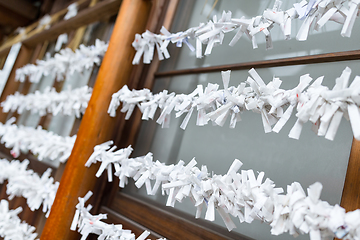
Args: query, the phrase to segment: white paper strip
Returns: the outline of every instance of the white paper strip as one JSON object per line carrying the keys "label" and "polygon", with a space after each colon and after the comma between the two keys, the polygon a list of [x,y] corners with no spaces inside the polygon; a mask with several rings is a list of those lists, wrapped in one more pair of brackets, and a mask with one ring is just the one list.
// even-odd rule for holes
{"label": "white paper strip", "polygon": [[[198,115],[197,125],[203,126],[210,120],[217,125],[222,126],[230,115],[230,127],[234,128],[237,122],[241,120],[239,113],[249,110],[260,113],[265,132],[279,132],[289,119],[294,109],[297,109],[296,117],[298,118],[288,137],[299,139],[303,125],[309,121],[313,123],[317,128],[320,124],[317,134],[333,141],[342,117],[350,116],[350,121],[355,139],[360,140],[360,114],[359,110],[360,102],[360,91],[359,76],[355,77],[354,81],[348,86],[351,69],[347,67],[336,81],[335,87],[331,90],[325,86],[321,85],[323,77],[319,77],[310,85],[312,79],[308,74],[301,76],[298,86],[289,90],[280,89],[281,79],[273,78],[267,85],[254,69],[249,70],[250,77],[245,82],[238,85],[229,87],[230,71],[222,72],[224,89],[218,90],[219,85],[210,83],[205,87],[199,85],[190,95],[170,93],[166,90],[154,95],[147,89],[130,91],[126,85],[113,95],[107,112],[113,117],[116,115],[116,109],[123,103],[121,112],[126,112],[126,119],[130,118],[134,107],[138,106],[143,115],[143,120],[152,119],[157,108],[162,112],[156,121],[164,127],[168,125],[171,112],[175,110],[177,118],[187,113],[180,127],[185,129],[192,115]],[[192,114],[195,107],[199,114]]]}
{"label": "white paper strip", "polygon": [[61,48],[64,43],[65,45],[68,41],[68,36],[65,32],[64,34],[59,35],[56,42],[54,50],[57,52],[60,51]]}
{"label": "white paper strip", "polygon": [[78,3],[76,2],[71,4],[67,7],[68,11],[64,17],[64,20],[67,20],[71,18],[76,16],[78,12]]}

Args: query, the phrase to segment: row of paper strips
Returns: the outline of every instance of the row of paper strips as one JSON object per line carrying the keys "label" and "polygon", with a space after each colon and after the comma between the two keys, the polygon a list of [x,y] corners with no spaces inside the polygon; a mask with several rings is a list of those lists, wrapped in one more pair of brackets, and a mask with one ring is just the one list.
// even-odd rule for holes
{"label": "row of paper strips", "polygon": [[[144,32],[142,35],[136,34],[134,42],[132,44],[136,51],[136,54],[133,60],[132,64],[138,64],[142,55],[143,57],[143,62],[148,64],[152,61],[155,49],[160,60],[171,57],[167,49],[170,42],[174,43],[177,47],[181,47],[185,43],[191,51],[196,51],[196,58],[202,58],[202,44],[206,45],[204,55],[208,55],[212,53],[212,48],[223,43],[225,33],[236,31],[235,35],[229,44],[230,46],[234,46],[239,39],[245,34],[251,41],[254,49],[258,47],[256,39],[256,35],[261,33],[265,36],[267,49],[272,48],[271,30],[276,24],[282,31],[285,39],[290,39],[291,33],[291,23],[293,19],[297,19],[304,20],[297,34],[296,39],[300,41],[306,41],[312,25],[315,26],[315,30],[319,30],[327,21],[331,20],[343,24],[341,35],[344,37],[350,37],[356,18],[360,12],[360,0],[311,0],[308,2],[304,0],[299,3],[295,3],[293,8],[284,11],[280,9],[281,1],[276,0],[273,9],[268,9],[264,11],[262,15],[250,18],[243,17],[239,19],[231,18],[232,13],[224,11],[219,21],[216,16],[206,24],[202,23],[197,27],[191,28],[183,32],[171,33],[164,27],[159,31],[163,34],[155,34],[149,31]],[[196,48],[188,41],[195,38]]]}
{"label": "row of paper strips", "polygon": [[86,69],[91,69],[95,63],[98,67],[101,63],[102,58],[107,50],[108,44],[98,39],[97,39],[94,45],[88,46],[80,45],[79,49],[74,52],[69,48],[63,49],[59,51],[61,52],[55,54],[53,58],[50,58],[46,60],[37,60],[35,64],[28,64],[16,70],[15,80],[22,82],[26,81],[26,77],[28,77],[29,81],[35,83],[39,82],[42,76],[51,76],[56,77],[56,81],[64,81],[67,73],[74,74],[72,73],[77,72],[81,73]]}
{"label": "row of paper strips", "polygon": [[51,113],[55,116],[60,113],[67,115],[74,115],[79,119],[86,109],[92,93],[92,88],[87,86],[83,86],[83,87],[71,90],[71,89],[66,90],[59,93],[53,88],[48,87],[42,92],[38,91],[25,95],[23,95],[16,91],[14,95],[8,95],[5,101],[1,103],[1,107],[3,108],[3,112],[13,112],[17,111],[18,114],[21,114],[25,111],[31,111],[31,113],[37,113],[41,116],[45,116],[47,113]]}
{"label": "row of paper strips", "polygon": [[37,128],[28,127],[24,126],[17,126],[16,124],[12,124],[15,120],[15,118],[11,118],[4,124],[0,123],[0,129],[1,143],[5,143],[5,147],[12,149],[11,152],[12,156],[15,158],[19,156],[21,151],[26,152],[30,150],[37,158],[39,160],[49,159],[53,161],[57,160],[63,163],[66,162],[70,155],[74,144],[75,143],[76,135],[63,137],[56,134],[50,131],[43,130],[39,125]]}
{"label": "row of paper strips", "polygon": [[[112,239],[131,240],[135,240],[135,235],[131,230],[125,230],[121,224],[108,224],[100,221],[107,218],[106,214],[93,215],[89,212],[92,207],[90,204],[85,208],[85,202],[91,197],[92,193],[90,190],[83,198],[78,197],[79,202],[76,206],[76,211],[71,226],[71,230],[75,231],[78,226],[78,230],[82,236],[81,240],[85,240],[88,236],[91,233],[99,235],[98,239]],[[144,231],[136,240],[144,240],[150,235],[150,231]],[[165,240],[163,237],[157,240]]]}
{"label": "row of paper strips", "polygon": [[22,208],[18,206],[18,208],[13,210],[9,209],[9,203],[5,200],[0,200],[0,237],[6,240],[35,240],[37,236],[37,233],[35,233],[35,227],[29,225],[21,220],[18,216],[19,213],[22,212]]}
{"label": "row of paper strips", "polygon": [[136,105],[141,110],[143,120],[152,120],[158,107],[162,111],[156,122],[164,127],[168,127],[170,123],[170,116],[172,111],[176,111],[176,117],[186,114],[180,128],[185,129],[195,108],[197,112],[197,126],[204,126],[210,121],[219,126],[223,126],[227,118],[230,117],[230,127],[235,128],[237,122],[241,120],[240,113],[249,110],[260,113],[265,133],[272,132],[279,132],[289,119],[295,108],[297,120],[289,134],[290,138],[299,139],[303,125],[310,120],[313,129],[319,136],[325,136],[326,139],[333,140],[343,117],[350,121],[355,139],[360,140],[360,114],[359,110],[360,102],[360,77],[356,76],[349,86],[349,81],[351,70],[348,66],[336,80],[336,84],[331,90],[327,87],[322,85],[323,76],[318,78],[314,81],[308,74],[301,76],[299,83],[294,89],[286,90],[280,88],[282,81],[275,76],[267,85],[254,69],[249,70],[249,76],[246,81],[238,85],[229,87],[230,71],[222,72],[222,78],[224,89],[219,90],[219,85],[209,83],[205,88],[200,84],[191,94],[180,94],[170,93],[166,90],[154,95],[147,89],[130,91],[126,85],[112,96],[112,100],[107,111],[113,118],[116,114],[116,109],[123,103],[122,112],[126,112],[125,119],[129,119]]}
{"label": "row of paper strips", "polygon": [[[271,234],[278,235],[287,232],[295,237],[301,234],[309,234],[311,240],[318,240],[328,237],[334,237],[348,239],[360,239],[360,209],[345,213],[345,209],[338,205],[332,206],[328,203],[319,199],[322,188],[321,183],[315,183],[307,189],[307,195],[299,183],[295,182],[287,186],[287,193],[283,194],[283,188],[276,188],[272,180],[266,178],[264,182],[264,172],[260,172],[256,178],[253,170],[240,170],[242,163],[236,158],[225,175],[210,174],[204,164],[200,169],[196,166],[197,162],[193,159],[187,164],[181,160],[176,164],[166,165],[159,161],[153,161],[152,153],[137,158],[129,158],[132,151],[132,147],[116,150],[111,140],[102,144],[95,146],[94,151],[86,163],[87,167],[97,162],[102,162],[96,175],[98,178],[106,169],[109,182],[113,180],[112,168],[116,169],[114,175],[119,178],[119,185],[122,189],[128,182],[128,178],[133,178],[137,189],[145,185],[147,194],[154,195],[160,187],[163,195],[168,194],[166,206],[174,206],[176,201],[180,202],[187,197],[193,200],[196,209],[196,218],[200,217],[202,208],[206,206],[205,220],[215,221],[215,208],[218,212],[230,232],[236,226],[230,216],[238,218],[241,223],[245,222],[250,223],[256,219],[271,225]],[[97,222],[104,217],[100,215],[90,218],[79,223],[83,230],[82,234],[86,237],[91,232],[104,235],[113,226],[104,225]],[[75,224],[82,208],[85,212],[84,199],[82,199],[77,207],[77,211],[74,218]],[[89,224],[90,221],[97,224]]]}
{"label": "row of paper strips", "polygon": [[9,196],[9,200],[11,200],[15,197],[23,197],[27,200],[27,204],[32,211],[38,210],[42,204],[42,211],[48,216],[56,194],[60,182],[55,182],[53,178],[50,175],[52,170],[49,168],[43,173],[41,177],[36,173],[32,170],[28,170],[29,161],[25,160],[21,162],[17,160],[8,161],[7,159],[0,159],[0,185],[7,181],[6,192]]}

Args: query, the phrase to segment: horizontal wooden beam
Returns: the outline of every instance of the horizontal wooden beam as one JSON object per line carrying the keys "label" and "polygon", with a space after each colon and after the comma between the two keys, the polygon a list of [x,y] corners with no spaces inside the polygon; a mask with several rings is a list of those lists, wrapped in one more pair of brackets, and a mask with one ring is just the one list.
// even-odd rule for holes
{"label": "horizontal wooden beam", "polygon": [[246,240],[251,239],[234,232],[228,232],[227,229],[222,228],[203,219],[194,219],[196,218],[171,207],[167,207],[166,210],[160,204],[146,200],[141,200],[137,198],[118,192],[110,207],[114,211],[136,222],[169,239],[179,239],[179,235],[183,239],[191,239],[195,240],[208,239],[220,240],[231,239]]}
{"label": "horizontal wooden beam", "polygon": [[[50,41],[56,39],[60,34],[64,33],[69,32],[78,28],[100,20],[105,17],[113,16],[118,13],[121,2],[121,0],[104,0],[92,7],[87,8],[81,11],[74,17],[67,20],[63,20],[55,24],[48,29],[43,30],[38,32],[36,31],[31,32],[22,40],[23,44],[29,47],[33,47],[42,42],[46,41]],[[10,44],[5,44],[0,47],[0,56],[4,56],[14,42]]]}
{"label": "horizontal wooden beam", "polygon": [[37,43],[45,41],[45,40],[50,41],[57,38],[60,34],[68,32],[75,30],[80,27],[97,21],[107,16],[112,16],[118,13],[121,2],[120,0],[107,0],[99,3],[92,7],[87,8],[80,12],[74,17],[67,20],[65,20],[53,25],[52,27],[37,34],[29,37],[27,39],[23,40],[23,44],[30,46],[35,46]]}
{"label": "horizontal wooden beam", "polygon": [[311,64],[320,63],[336,62],[340,61],[359,60],[360,58],[360,50],[356,50],[352,51],[348,51],[331,53],[324,54],[312,55],[298,57],[277,59],[260,61],[249,62],[232,64],[223,65],[198,68],[176,70],[160,72],[155,73],[155,77],[157,78],[174,76],[205,73],[222,71],[227,70],[247,70],[253,68],[265,68],[286,66]]}
{"label": "horizontal wooden beam", "polygon": [[142,234],[145,230],[149,231],[151,234],[146,238],[149,239],[157,239],[162,238],[164,237],[152,231],[137,223],[130,219],[123,216],[108,208],[103,206],[100,210],[100,213],[105,214],[107,214],[107,219],[103,221],[109,224],[122,224],[123,228],[123,229],[127,229],[132,231],[135,235],[137,237]]}

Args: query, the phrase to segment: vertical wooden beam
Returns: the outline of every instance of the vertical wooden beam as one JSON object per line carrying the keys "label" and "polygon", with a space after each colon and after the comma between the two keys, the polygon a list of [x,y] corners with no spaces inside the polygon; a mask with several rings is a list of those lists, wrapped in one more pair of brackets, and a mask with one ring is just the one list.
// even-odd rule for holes
{"label": "vertical wooden beam", "polygon": [[109,44],[108,50],[104,57],[93,91],[92,96],[81,123],[72,153],[66,165],[54,203],[49,217],[46,223],[41,236],[41,240],[49,239],[54,240],[59,239],[78,239],[78,235],[70,230],[71,223],[75,212],[75,207],[78,202],[78,197],[85,195],[88,190],[93,190],[96,180],[95,174],[97,170],[97,166],[86,168],[84,165],[93,151],[94,146],[110,139],[113,137],[115,122],[115,118],[111,118],[107,113],[107,109],[111,99],[112,94],[122,87],[123,85],[128,83],[132,67],[132,59],[135,53],[134,49],[131,46],[135,33],[141,33],[144,31],[151,5],[151,1],[139,0],[123,0]]}
{"label": "vertical wooden beam", "polygon": [[347,171],[344,185],[342,197],[341,202],[341,206],[345,208],[347,212],[348,211],[352,211],[360,208],[360,142],[353,138],[353,141],[349,159]]}

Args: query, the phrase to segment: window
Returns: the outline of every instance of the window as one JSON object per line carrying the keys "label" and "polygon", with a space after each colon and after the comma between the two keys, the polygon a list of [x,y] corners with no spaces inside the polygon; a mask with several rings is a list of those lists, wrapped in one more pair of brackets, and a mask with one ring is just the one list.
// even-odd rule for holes
{"label": "window", "polygon": [[[318,180],[324,187],[321,198],[333,205],[341,202],[342,193],[347,171],[352,139],[352,134],[349,122],[343,120],[334,141],[327,140],[312,133],[310,125],[305,125],[299,140],[288,139],[288,134],[295,121],[293,116],[279,134],[271,133],[265,135],[259,114],[250,112],[242,114],[242,121],[238,123],[235,129],[228,129],[228,120],[223,127],[207,126],[197,127],[194,113],[185,131],[179,128],[184,116],[178,120],[172,115],[169,129],[163,129],[153,121],[141,121],[139,111],[119,129],[117,146],[126,147],[129,143],[134,144],[133,157],[144,155],[150,151],[154,153],[154,159],[169,164],[182,160],[188,162],[195,156],[199,166],[205,164],[217,174],[224,174],[234,159],[238,157],[244,164],[242,169],[252,169],[265,172],[265,176],[273,180],[277,186],[283,187],[286,192],[286,185],[298,180],[305,189]],[[357,67],[359,63],[358,40],[359,33],[354,31],[350,39],[340,37],[341,26],[335,23],[328,23],[318,32],[311,33],[306,42],[296,41],[294,36],[300,27],[301,21],[293,22],[292,40],[284,40],[280,29],[274,29],[272,37],[274,49],[265,51],[265,38],[257,37],[259,47],[253,51],[251,42],[244,35],[234,47],[227,46],[234,34],[226,35],[223,45],[213,49],[212,54],[201,59],[196,59],[194,54],[185,46],[180,49],[173,47],[169,50],[171,58],[162,62],[155,72],[157,61],[153,61],[152,65],[135,67],[137,75],[143,75],[139,79],[134,75],[132,88],[140,89],[144,87],[150,87],[154,93],[165,89],[178,93],[190,93],[198,84],[217,83],[222,87],[220,70],[232,69],[230,85],[236,86],[247,79],[247,71],[253,66],[266,83],[274,76],[279,77],[283,82],[281,87],[285,89],[293,88],[298,84],[300,76],[309,73],[313,79],[325,75],[323,84],[331,88],[346,66],[352,69],[351,81],[360,73]],[[173,239],[180,235],[184,238],[192,238],[193,234],[184,230],[185,226],[201,226],[202,232],[197,234],[209,234],[216,239],[225,238],[239,238],[239,234],[256,239],[288,239],[289,235],[274,236],[270,235],[270,226],[255,221],[249,225],[234,219],[238,230],[229,233],[225,230],[194,219],[195,209],[190,201],[175,204],[177,211],[163,206],[167,199],[160,195],[148,196],[145,189],[137,189],[131,181],[119,194],[117,183],[113,184],[113,195],[107,193],[101,212],[107,212],[113,220],[128,222],[129,226],[142,229],[132,221],[161,235]],[[210,12],[219,16],[223,10],[231,10],[235,18],[255,16],[262,13],[265,8],[272,8],[273,1],[260,1],[256,4],[250,1],[179,1],[175,17],[171,32],[183,31],[202,22],[207,22],[207,16]],[[288,1],[280,8],[289,9],[295,1]],[[225,227],[220,217],[216,216],[215,224]],[[184,225],[175,225],[176,221],[185,221]],[[160,23],[155,32],[159,33]],[[355,30],[360,22],[355,22]],[[307,235],[298,239],[308,239]],[[140,129],[137,136],[137,125]],[[214,10],[210,10],[215,2]],[[155,77],[151,78],[153,72]],[[166,217],[165,221],[160,220]]]}

